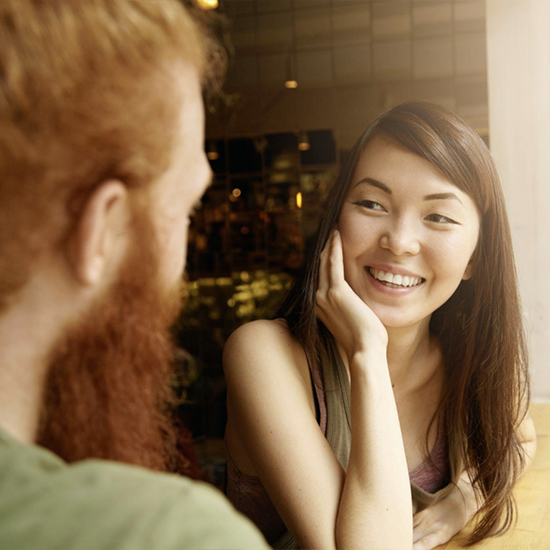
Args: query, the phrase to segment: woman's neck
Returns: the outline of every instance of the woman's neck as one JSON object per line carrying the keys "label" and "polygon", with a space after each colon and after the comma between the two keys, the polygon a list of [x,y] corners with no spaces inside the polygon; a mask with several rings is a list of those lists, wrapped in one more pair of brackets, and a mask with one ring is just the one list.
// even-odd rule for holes
{"label": "woman's neck", "polygon": [[434,374],[438,371],[441,364],[439,346],[437,340],[429,331],[429,319],[424,322],[413,327],[395,328],[387,328],[389,338],[387,352],[388,365],[393,387],[405,391],[413,391],[423,386],[433,379]]}

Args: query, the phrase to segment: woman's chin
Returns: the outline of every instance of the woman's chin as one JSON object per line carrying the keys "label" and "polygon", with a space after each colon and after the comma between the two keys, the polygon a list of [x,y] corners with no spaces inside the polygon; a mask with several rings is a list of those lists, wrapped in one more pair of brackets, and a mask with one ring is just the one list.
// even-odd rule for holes
{"label": "woman's chin", "polygon": [[394,330],[411,328],[415,327],[419,327],[425,324],[429,326],[429,319],[419,319],[416,317],[407,315],[402,311],[388,311],[387,308],[376,307],[376,305],[367,304],[380,320],[387,330]]}

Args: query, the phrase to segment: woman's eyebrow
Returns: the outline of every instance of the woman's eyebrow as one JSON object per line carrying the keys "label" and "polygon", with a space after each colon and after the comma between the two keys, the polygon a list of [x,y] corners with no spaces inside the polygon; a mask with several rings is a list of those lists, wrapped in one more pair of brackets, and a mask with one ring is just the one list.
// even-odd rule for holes
{"label": "woman's eyebrow", "polygon": [[361,184],[365,184],[365,183],[378,188],[390,195],[392,194],[392,192],[390,188],[385,184],[379,181],[369,177],[365,177],[360,180],[356,183],[354,187],[356,187]]}
{"label": "woman's eyebrow", "polygon": [[[362,184],[367,184],[380,189],[389,195],[393,194],[392,193],[391,189],[385,184],[373,178],[369,177],[365,177],[360,180],[356,183],[354,187],[356,187]],[[451,192],[446,193],[439,193],[431,194],[424,196],[424,201],[443,200],[449,200],[449,199],[458,201],[462,206],[463,204],[459,197],[455,194]]]}
{"label": "woman's eyebrow", "polygon": [[452,193],[448,192],[450,193],[439,193],[426,195],[424,198],[425,201],[438,200],[445,200],[449,199],[456,200],[461,204],[463,205],[462,201],[459,198],[456,194]]}

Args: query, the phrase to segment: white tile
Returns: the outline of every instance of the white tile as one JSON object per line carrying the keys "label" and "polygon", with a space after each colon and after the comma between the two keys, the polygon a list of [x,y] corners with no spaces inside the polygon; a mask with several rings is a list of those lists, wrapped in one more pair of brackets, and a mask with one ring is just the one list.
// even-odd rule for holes
{"label": "white tile", "polygon": [[436,2],[415,2],[413,5],[413,31],[415,36],[424,35],[446,34],[452,32],[452,6],[450,1],[440,1]]}
{"label": "white tile", "polygon": [[365,45],[360,45],[340,47],[335,48],[334,51],[335,76],[337,84],[363,82],[369,80],[371,76],[371,46],[367,44]]}
{"label": "white tile", "polygon": [[373,18],[372,25],[373,37],[375,40],[380,39],[384,39],[406,37],[410,35],[411,27],[411,15],[410,2],[406,0],[384,0],[386,1],[373,3]]}
{"label": "white tile", "polygon": [[408,39],[403,41],[374,43],[373,47],[374,59],[374,72],[377,77],[387,77],[389,78],[409,76],[411,69],[411,43]]}
{"label": "white tile", "polygon": [[[280,96],[279,92],[267,93],[262,94],[260,102],[261,124],[259,131],[265,133],[271,133],[286,132],[296,127],[296,117],[298,97],[293,90],[287,90]],[[274,103],[275,97],[279,99]]]}
{"label": "white tile", "polygon": [[230,64],[227,79],[227,86],[231,89],[239,89],[255,87],[257,86],[258,79],[257,62],[256,56],[237,56]]}
{"label": "white tile", "polygon": [[284,13],[263,14],[258,16],[258,42],[259,46],[265,49],[276,49],[289,48],[292,43],[292,21],[290,12],[282,12]]}
{"label": "white tile", "polygon": [[335,137],[337,144],[338,150],[351,150],[362,134],[365,129],[366,129],[366,125],[359,125],[355,124],[357,125],[343,127],[341,126],[335,129]]}
{"label": "white tile", "polygon": [[415,78],[422,78],[445,77],[453,75],[453,46],[452,37],[448,37],[421,39],[414,40],[413,45],[413,69]]}
{"label": "white tile", "polygon": [[294,0],[294,6],[296,10],[316,8],[316,7],[329,6],[330,4],[330,0]]}
{"label": "white tile", "polygon": [[454,103],[456,92],[456,88],[454,78],[449,77],[444,79],[440,78],[430,79],[414,80],[413,85],[412,96],[419,99],[439,102],[440,98],[452,98]]}
{"label": "white tile", "polygon": [[388,110],[412,98],[413,96],[413,81],[399,82],[398,81],[392,82],[389,81],[381,82],[377,85],[377,114]]}
{"label": "white tile", "polygon": [[455,0],[454,6],[455,12],[455,17],[456,21],[464,21],[480,19],[485,19],[485,3],[481,0]]}
{"label": "white tile", "polygon": [[233,22],[231,33],[233,43],[236,49],[241,49],[254,48],[256,45],[256,16],[252,15],[236,17]]}
{"label": "white tile", "polygon": [[353,43],[370,42],[370,9],[367,1],[362,4],[357,5],[334,6],[332,14],[333,22],[333,33],[334,43],[341,45]]}
{"label": "white tile", "polygon": [[482,30],[485,25],[485,2],[478,0],[455,0],[454,5],[455,31]]}
{"label": "white tile", "polygon": [[226,10],[228,14],[232,15],[245,14],[251,14],[256,12],[256,4],[255,0],[232,0],[229,2],[225,2],[224,5]]}
{"label": "white tile", "polygon": [[481,73],[485,73],[487,69],[486,37],[485,33],[481,32],[479,33],[473,33],[457,34],[455,37],[455,48],[456,70],[458,75],[464,75]]}
{"label": "white tile", "polygon": [[432,95],[428,98],[417,98],[420,99],[428,100],[431,102],[436,103],[452,111],[455,111],[457,107],[456,99],[453,94],[447,95],[442,96],[436,95]]}
{"label": "white tile", "polygon": [[298,11],[294,12],[294,21],[296,48],[300,49],[317,48],[321,47],[330,48],[331,44],[330,27],[330,13],[328,8],[322,8],[318,9],[313,9]]}
{"label": "white tile", "polygon": [[340,5],[359,4],[363,4],[368,3],[368,0],[332,0],[333,6],[336,7]]}
{"label": "white tile", "polygon": [[298,107],[296,115],[296,123],[298,128],[317,129],[321,129],[334,127],[335,123],[335,119],[333,95],[331,89],[298,91]]}
{"label": "white tile", "polygon": [[376,109],[375,93],[373,89],[365,86],[345,86],[347,87],[336,88],[336,115],[339,128],[354,128],[356,132],[355,140],[363,132],[374,117],[374,113]]}
{"label": "white tile", "polygon": [[301,51],[296,53],[297,71],[297,75],[299,87],[304,88],[332,85],[332,60],[330,50],[320,50],[318,51]]}
{"label": "white tile", "polygon": [[[291,9],[292,5],[290,0],[257,0],[257,6],[258,12],[263,13],[271,12],[276,11],[287,11]],[[243,0],[232,0],[239,2]]]}
{"label": "white tile", "polygon": [[266,54],[259,57],[260,85],[262,89],[269,88],[276,88],[282,90],[284,89],[284,83],[287,77],[287,68],[290,54]]}
{"label": "white tile", "polygon": [[485,106],[486,110],[488,106],[488,88],[487,75],[478,75],[473,77],[463,77],[456,79],[455,86],[457,100],[457,104],[462,108],[465,106]]}

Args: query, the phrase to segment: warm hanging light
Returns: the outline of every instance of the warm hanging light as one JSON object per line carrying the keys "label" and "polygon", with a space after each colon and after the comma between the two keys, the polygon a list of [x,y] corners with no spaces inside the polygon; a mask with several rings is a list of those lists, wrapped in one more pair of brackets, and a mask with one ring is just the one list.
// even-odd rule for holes
{"label": "warm hanging light", "polygon": [[199,8],[205,10],[205,11],[217,9],[219,5],[219,4],[218,0],[196,0],[196,3]]}
{"label": "warm hanging light", "polygon": [[216,142],[213,140],[208,140],[206,146],[206,154],[208,159],[212,161],[214,161],[218,159],[219,158],[219,154],[217,148]]}
{"label": "warm hanging light", "polygon": [[302,193],[300,192],[299,191],[296,195],[296,204],[299,209],[303,208],[302,207]]}
{"label": "warm hanging light", "polygon": [[287,62],[287,66],[285,86],[288,89],[296,89],[298,86],[298,82],[296,79],[296,73],[294,59],[294,55],[292,52],[288,57]]}
{"label": "warm hanging light", "polygon": [[307,132],[300,132],[298,138],[298,148],[299,150],[304,152],[309,150],[310,149],[310,145],[308,137]]}

